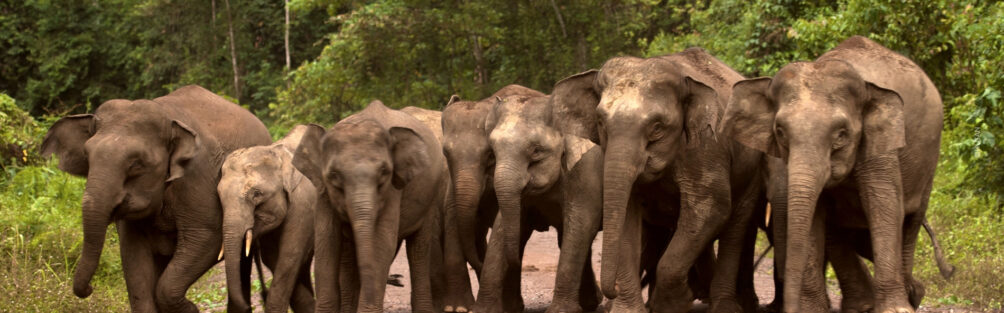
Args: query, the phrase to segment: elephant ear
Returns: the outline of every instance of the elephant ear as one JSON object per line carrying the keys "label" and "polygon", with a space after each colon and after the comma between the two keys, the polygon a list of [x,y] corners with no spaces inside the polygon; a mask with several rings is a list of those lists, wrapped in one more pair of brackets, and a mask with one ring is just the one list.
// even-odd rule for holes
{"label": "elephant ear", "polygon": [[905,145],[905,130],[903,116],[903,101],[899,94],[894,91],[877,86],[867,81],[866,86],[869,98],[863,109],[863,136],[862,143],[866,157],[871,157],[901,148]]}
{"label": "elephant ear", "polygon": [[597,146],[596,144],[584,138],[571,135],[563,135],[564,147],[564,152],[562,161],[565,171],[571,171],[588,151]]}
{"label": "elephant ear", "polygon": [[492,106],[489,110],[485,118],[485,122],[484,129],[486,138],[490,134],[498,122],[499,115],[497,111],[500,105],[503,101],[503,98],[500,96],[493,96],[495,98],[487,101],[493,101]]}
{"label": "elephant ear", "polygon": [[766,153],[774,157],[781,157],[781,153],[776,143],[773,130],[775,116],[778,109],[767,95],[767,91],[772,81],[770,77],[762,77],[737,82],[733,87],[732,96],[730,100],[719,132],[725,137],[731,138],[750,148]]}
{"label": "elephant ear", "polygon": [[321,139],[325,132],[324,127],[314,124],[309,124],[305,130],[299,143],[298,144],[292,160],[292,165],[302,174],[319,190],[324,190],[323,177],[321,170]]}
{"label": "elephant ear", "polygon": [[80,114],[78,115],[70,115],[59,120],[50,127],[44,139],[41,149],[41,156],[46,159],[53,154],[57,155],[59,159],[59,168],[64,171],[73,175],[80,176],[87,176],[89,165],[87,156],[84,149],[84,144],[95,132],[95,116],[91,114]]}
{"label": "elephant ear", "polygon": [[425,143],[421,136],[411,129],[402,127],[393,127],[389,130],[392,146],[392,156],[394,172],[391,180],[396,189],[402,189],[414,178],[423,173],[430,163],[429,152]]}
{"label": "elephant ear", "polygon": [[201,141],[197,133],[184,123],[173,119],[172,124],[172,136],[169,144],[170,158],[170,163],[166,182],[171,182],[184,176],[186,169],[190,162],[201,150]]}
{"label": "elephant ear", "polygon": [[562,133],[586,138],[595,143],[599,143],[596,108],[600,99],[599,91],[595,87],[595,81],[598,71],[593,69],[562,79],[556,83],[550,97],[555,127]]}
{"label": "elephant ear", "polygon": [[707,85],[688,76],[684,78],[683,85],[686,90],[683,94],[686,98],[684,104],[685,125],[684,129],[688,145],[696,145],[702,136],[707,135],[714,136],[715,130],[713,125],[717,124],[718,117],[717,112],[713,109],[718,100],[718,94],[714,89]]}
{"label": "elephant ear", "polygon": [[449,106],[453,104],[462,100],[459,95],[453,93],[444,108]]}

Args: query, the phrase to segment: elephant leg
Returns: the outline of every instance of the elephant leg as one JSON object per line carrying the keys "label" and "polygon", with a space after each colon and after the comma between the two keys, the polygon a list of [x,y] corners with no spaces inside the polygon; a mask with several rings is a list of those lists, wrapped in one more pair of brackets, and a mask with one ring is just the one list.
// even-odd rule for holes
{"label": "elephant leg", "polygon": [[871,278],[856,251],[848,244],[854,244],[842,238],[840,232],[845,230],[833,230],[827,232],[826,241],[826,258],[831,264],[837,276],[842,296],[840,307],[842,313],[858,313],[869,312],[873,307],[873,294]]}
{"label": "elephant leg", "polygon": [[[411,282],[411,306],[413,312],[420,312],[431,313],[435,312],[430,276],[431,276],[430,260],[431,244],[435,237],[433,232],[440,230],[428,220],[423,227],[407,239],[406,249],[409,266]],[[386,273],[382,276],[386,278]]]}
{"label": "elephant leg", "polygon": [[813,219],[810,232],[809,247],[809,253],[804,274],[799,307],[802,312],[817,312],[824,313],[829,312],[829,300],[825,283],[825,272],[826,268],[825,257],[825,221],[826,210],[823,208],[818,208]]}
{"label": "elephant leg", "polygon": [[688,272],[699,256],[711,243],[714,238],[714,232],[721,228],[726,221],[707,216],[713,212],[698,212],[698,208],[681,208],[681,214],[677,228],[665,252],[660,258],[657,273],[655,290],[650,305],[653,311],[682,312],[689,310],[694,298],[687,281]]}
{"label": "elephant leg", "polygon": [[[756,302],[748,303],[751,290],[745,290],[739,289],[737,283],[743,281],[750,283],[742,287],[752,288],[752,246],[755,242],[750,238],[756,235],[754,225],[751,219],[757,203],[757,195],[762,191],[756,186],[748,186],[736,200],[732,216],[728,221],[719,238],[718,257],[712,281],[711,294],[711,312],[737,312],[754,309]],[[747,298],[739,299],[738,293],[743,293]],[[740,305],[740,300],[747,303]],[[755,300],[755,292],[751,295]],[[745,278],[750,275],[750,279]]]}
{"label": "elephant leg", "polygon": [[[446,312],[468,312],[474,302],[474,299],[467,264],[462,251],[460,239],[461,234],[456,226],[457,222],[454,210],[445,210],[445,216],[442,225],[441,251],[442,259],[444,265],[446,292],[443,309]],[[476,245],[480,240],[475,240]]]}
{"label": "elephant leg", "polygon": [[[294,227],[283,227],[281,235],[273,239],[276,243],[270,251],[261,251],[266,259],[266,264],[271,263],[272,279],[268,296],[265,302],[265,312],[287,312],[291,302],[293,292],[296,287],[300,269],[303,263],[307,262],[306,257],[309,252],[309,242],[305,239],[310,238],[309,234],[296,234]],[[287,225],[300,225],[300,223],[292,223]]]}
{"label": "elephant leg", "polygon": [[158,268],[146,235],[139,227],[123,220],[117,220],[116,227],[119,237],[122,265],[132,312],[157,312],[154,293],[156,283],[162,268]]}
{"label": "elephant leg", "polygon": [[[711,292],[712,284],[718,262],[716,259],[714,245],[710,245],[702,251],[689,270],[687,277],[687,283],[693,295],[694,299],[698,299],[706,303],[710,303]],[[658,267],[658,260],[656,258],[654,267]],[[662,253],[657,256],[661,257]],[[657,278],[657,275],[652,276]],[[666,244],[668,247],[668,240]]]}
{"label": "elephant leg", "polygon": [[[552,302],[546,312],[551,313],[567,312],[572,313],[582,312],[583,308],[580,305],[580,296],[590,296],[579,294],[584,270],[590,258],[590,247],[600,227],[602,210],[601,203],[598,199],[585,199],[601,193],[582,192],[584,199],[573,199],[562,208],[562,232],[558,233],[561,235],[559,261],[555,281],[555,285]],[[588,283],[595,285],[594,280]]]}
{"label": "elephant leg", "polygon": [[889,312],[902,313],[915,311],[908,301],[903,279],[903,224],[904,218],[902,177],[897,153],[895,151],[873,157],[857,165],[853,171],[858,181],[860,199],[868,222],[874,254],[876,312],[884,313]]}
{"label": "elephant leg", "polygon": [[179,229],[177,246],[174,255],[156,285],[156,300],[159,311],[174,312],[198,312],[197,306],[185,297],[188,288],[203,274],[217,262],[217,255],[222,242],[221,230],[197,229]]}
{"label": "elephant leg", "polygon": [[[924,285],[913,277],[912,273],[916,243],[926,213],[924,211],[910,215],[905,221],[903,230],[902,273],[907,293],[908,299],[915,310],[920,306],[922,300],[926,292]],[[927,200],[923,200],[925,209]]]}
{"label": "elephant leg", "polygon": [[[339,273],[345,269],[340,269],[343,240],[340,229],[341,224],[333,218],[331,209],[324,204],[327,200],[322,198],[316,206],[314,220],[314,263],[316,286],[316,312],[338,312],[345,303],[341,301],[341,287],[345,285],[339,285],[341,279]],[[307,262],[307,270],[309,274],[309,262]],[[307,282],[309,286],[309,276]]]}
{"label": "elephant leg", "polygon": [[652,283],[657,274],[658,261],[660,256],[664,253],[669,241],[672,237],[672,231],[661,228],[643,222],[641,229],[642,237],[641,245],[640,270],[638,274],[641,279],[640,283],[642,288],[649,286],[647,295],[650,300],[655,289]]}
{"label": "elephant leg", "polygon": [[[301,263],[290,301],[292,308],[295,313],[310,313],[315,311],[315,301],[313,288],[311,282],[311,276],[310,272],[311,268],[309,260],[308,262]],[[309,254],[306,259],[310,259]]]}
{"label": "elephant leg", "polygon": [[625,214],[625,222],[622,233],[616,277],[616,284],[620,287],[617,298],[612,301],[609,312],[614,313],[626,312],[628,313],[647,312],[641,292],[640,269],[639,261],[641,257],[642,209],[633,197],[629,201]]}
{"label": "elephant leg", "polygon": [[583,267],[582,274],[579,290],[579,302],[583,310],[589,312],[597,311],[599,309],[603,299],[602,293],[598,287],[597,282],[598,281],[592,268],[591,249],[587,253],[587,258]]}
{"label": "elephant leg", "polygon": [[768,213],[770,222],[768,228],[770,237],[774,246],[773,272],[774,286],[774,300],[763,309],[768,312],[782,312],[784,300],[783,294],[784,286],[784,274],[786,261],[787,245],[787,167],[779,160],[775,160],[767,164],[769,175],[769,179],[767,192],[769,204],[773,209]]}
{"label": "elephant leg", "polygon": [[[484,264],[479,282],[479,289],[477,299],[472,312],[484,313],[485,312],[498,313],[502,312],[513,313],[523,312],[524,306],[521,291],[521,269],[517,266],[509,266],[503,257],[503,236],[496,232],[502,228],[500,213],[496,213],[496,217],[494,220],[493,231],[489,239]],[[530,229],[525,227],[521,231],[521,254],[529,235]]]}
{"label": "elephant leg", "polygon": [[356,312],[357,307],[360,295],[360,279],[357,264],[355,244],[352,238],[342,238],[342,247],[340,255],[339,276],[340,294],[341,312]]}

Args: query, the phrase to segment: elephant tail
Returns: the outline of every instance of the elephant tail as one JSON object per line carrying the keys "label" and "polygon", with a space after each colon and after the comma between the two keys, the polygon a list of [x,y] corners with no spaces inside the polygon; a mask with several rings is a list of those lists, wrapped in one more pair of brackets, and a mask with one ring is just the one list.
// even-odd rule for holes
{"label": "elephant tail", "polygon": [[955,270],[954,266],[948,263],[945,259],[943,251],[934,231],[925,216],[923,220],[922,224],[929,236],[933,246],[935,259],[941,274],[946,280],[950,279],[953,275]]}
{"label": "elephant tail", "polygon": [[268,292],[264,278],[264,275],[262,267],[261,249],[257,242],[255,242],[254,260],[258,273],[259,280],[261,288],[261,292],[262,302],[267,305]]}

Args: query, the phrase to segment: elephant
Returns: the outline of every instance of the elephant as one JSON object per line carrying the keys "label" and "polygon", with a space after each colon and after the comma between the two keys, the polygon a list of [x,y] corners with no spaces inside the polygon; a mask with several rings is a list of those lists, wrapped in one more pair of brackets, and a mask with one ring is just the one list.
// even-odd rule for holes
{"label": "elephant", "polygon": [[[874,303],[876,312],[913,312],[923,296],[923,286],[912,277],[913,257],[917,236],[927,208],[938,158],[943,118],[942,102],[938,91],[921,68],[908,59],[864,37],[856,36],[846,40],[814,61],[789,63],[773,76],[740,81],[733,86],[734,93],[723,121],[721,133],[749,147],[766,153],[773,159],[770,173],[778,176],[769,187],[779,268],[784,270],[783,310],[787,312],[824,310],[820,300],[821,247],[825,244],[825,233],[838,229],[868,242],[874,258]],[[842,272],[861,277],[867,273],[860,263],[846,265],[834,263]],[[872,303],[851,297],[844,303]]]}
{"label": "elephant", "polygon": [[[326,131],[321,126],[313,125],[306,131],[294,155],[293,164],[318,190],[318,198],[315,204],[315,271],[317,295],[317,311],[343,311],[382,312],[387,273],[401,240],[407,240],[407,251],[412,285],[411,304],[415,312],[434,312],[433,296],[431,292],[430,250],[441,226],[439,214],[443,208],[449,183],[446,164],[434,132],[419,120],[405,113],[388,108],[377,99],[361,111],[340,121]],[[352,300],[341,304],[342,292],[347,292]]]}
{"label": "elephant", "polygon": [[[466,260],[461,252],[459,235],[456,227],[448,227],[444,225],[456,225],[455,211],[448,209],[451,205],[447,204],[441,214],[443,220],[438,245],[433,246],[432,259],[432,290],[437,307],[442,307],[444,312],[467,312],[470,304],[474,302]],[[401,111],[415,117],[432,130],[438,142],[443,143],[442,118],[442,112],[411,106],[401,108]]]}
{"label": "elephant", "polygon": [[487,134],[484,130],[485,120],[490,109],[494,106],[496,97],[503,97],[511,95],[544,96],[541,92],[519,85],[511,84],[502,88],[489,97],[478,101],[464,101],[458,96],[452,96],[442,113],[443,152],[446,157],[451,176],[451,187],[449,192],[448,209],[456,218],[455,227],[458,233],[464,258],[480,277],[487,245],[485,239],[498,210],[493,185],[494,157],[489,146]]}
{"label": "elephant", "polygon": [[316,189],[292,164],[293,155],[308,127],[304,125],[297,125],[285,137],[269,146],[257,146],[235,150],[224,160],[218,191],[223,207],[223,247],[219,256],[225,258],[229,298],[237,300],[239,310],[246,312],[251,311],[246,294],[249,288],[250,276],[241,272],[242,267],[250,269],[249,256],[253,241],[259,243],[261,257],[274,276],[265,303],[265,312],[286,312],[291,304],[295,312],[314,312],[313,290],[310,274],[310,267],[313,254],[313,236],[314,202],[317,197]]}
{"label": "elephant", "polygon": [[[533,229],[546,229],[553,225],[558,231],[561,252],[556,276],[553,300],[546,312],[578,312],[595,310],[602,299],[597,287],[590,260],[590,246],[601,225],[602,151],[600,147],[586,138],[564,133],[559,130],[560,120],[567,117],[563,111],[552,112],[552,108],[564,107],[553,105],[551,96],[510,96],[498,99],[486,118],[485,128],[496,163],[494,174],[494,187],[499,203],[501,228],[493,228],[498,232],[491,237],[481,278],[476,312],[523,311],[512,299],[503,303],[500,295],[505,292],[519,293],[519,284],[504,286],[504,274],[519,276],[522,267],[521,250]],[[555,94],[577,86],[574,82],[561,81],[555,85]],[[506,310],[502,305],[515,306]]]}
{"label": "elephant", "polygon": [[[763,153],[734,142],[722,140],[716,134],[717,124],[732,93],[731,85],[744,77],[700,48],[690,48],[681,52],[652,58],[616,57],[606,61],[600,70],[586,72],[576,75],[587,90],[577,95],[596,98],[590,105],[564,109],[578,113],[586,123],[578,122],[583,133],[595,132],[604,151],[602,191],[603,215],[603,255],[601,263],[601,288],[604,295],[612,300],[611,310],[615,312],[640,312],[648,310],[642,300],[639,274],[643,268],[655,277],[649,305],[653,311],[687,311],[692,304],[695,283],[688,280],[695,265],[712,262],[715,271],[710,284],[711,311],[755,310],[757,302],[752,283],[753,241],[756,233],[750,220],[757,205],[765,205],[760,163]],[[666,246],[655,246],[642,240],[642,233],[670,235]],[[717,261],[697,261],[706,257],[716,237],[719,241]],[[638,261],[644,256],[657,260],[642,264]]]}
{"label": "elephant", "polygon": [[60,169],[73,175],[86,177],[87,181],[82,201],[84,242],[73,280],[73,293],[82,299],[93,292],[90,281],[97,268],[108,225],[114,220],[119,237],[122,264],[132,312],[197,312],[195,304],[185,298],[187,288],[218,261],[217,252],[222,243],[222,208],[216,189],[225,155],[236,149],[272,143],[269,133],[261,121],[248,111],[199,86],[188,85],[159,98],[134,100],[117,99],[104,102],[91,114],[72,115],[60,119],[48,130],[41,149],[43,157],[58,155]]}

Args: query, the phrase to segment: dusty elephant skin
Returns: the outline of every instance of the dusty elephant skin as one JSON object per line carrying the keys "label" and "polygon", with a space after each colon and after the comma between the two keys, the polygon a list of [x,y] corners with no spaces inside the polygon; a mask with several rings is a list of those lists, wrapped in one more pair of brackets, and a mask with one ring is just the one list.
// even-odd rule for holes
{"label": "dusty elephant skin", "polygon": [[71,174],[86,177],[87,181],[82,203],[84,236],[82,253],[74,275],[73,290],[78,297],[88,297],[92,291],[90,281],[98,264],[108,224],[115,221],[119,235],[123,270],[133,312],[197,312],[197,307],[184,297],[188,287],[216,262],[221,242],[222,211],[216,188],[224,156],[238,148],[269,144],[271,140],[265,126],[250,112],[200,87],[192,85],[181,88],[165,96],[151,100],[111,100],[104,103],[92,114],[68,116],[58,121],[50,128],[42,145],[42,156],[56,154],[60,160],[59,168]]}
{"label": "dusty elephant skin", "polygon": [[[910,60],[863,37],[852,37],[812,62],[797,62],[785,66],[774,77],[745,80],[735,85],[733,98],[723,125],[723,133],[748,146],[767,153],[776,158],[772,162],[770,195],[776,232],[778,268],[784,268],[784,312],[826,311],[826,302],[819,298],[823,285],[822,249],[842,249],[833,263],[845,295],[842,305],[844,311],[859,311],[873,307],[875,312],[913,312],[923,298],[923,286],[912,277],[913,257],[916,239],[926,211],[938,155],[943,119],[942,104],[937,90],[922,70]],[[876,277],[870,278],[855,252],[874,260]],[[825,233],[836,231],[845,234],[840,238],[823,237]]]}
{"label": "dusty elephant skin", "polygon": [[265,264],[274,275],[265,304],[265,312],[287,312],[291,304],[295,312],[314,312],[313,286],[310,277],[310,264],[313,252],[313,233],[314,203],[317,197],[316,189],[292,164],[293,154],[308,126],[297,125],[284,138],[269,146],[260,146],[238,149],[231,153],[224,162],[218,190],[223,207],[223,226],[224,242],[221,257],[225,257],[228,292],[229,298],[237,302],[236,306],[243,312],[251,312],[248,296],[251,272],[242,273],[242,269],[250,269],[249,249],[255,241]]}
{"label": "dusty elephant skin", "polygon": [[362,111],[339,122],[327,131],[315,124],[306,132],[294,156],[293,164],[319,189],[318,200],[315,204],[315,270],[318,311],[381,312],[388,270],[401,240],[406,240],[412,286],[411,305],[415,312],[435,312],[431,289],[430,250],[438,239],[440,228],[440,215],[449,183],[444,158],[434,132],[417,119],[405,113],[389,109],[377,100]]}
{"label": "dusty elephant skin", "polygon": [[[480,282],[478,301],[474,312],[517,312],[522,310],[521,301],[515,301],[520,289],[519,281],[515,280],[508,284],[505,275],[519,277],[522,266],[521,252],[532,231],[554,226],[559,232],[560,259],[555,280],[554,297],[546,312],[578,312],[595,310],[601,299],[590,263],[590,245],[601,225],[601,206],[602,152],[599,146],[585,138],[563,133],[557,125],[571,125],[557,122],[568,117],[560,110],[553,112],[552,98],[547,96],[510,96],[499,98],[486,119],[485,128],[497,163],[494,173],[494,188],[499,201],[500,219],[495,222],[501,236],[492,236]],[[575,79],[559,82],[555,88],[556,92],[575,87]],[[501,295],[505,292],[518,293],[514,296]]]}
{"label": "dusty elephant skin", "polygon": [[518,85],[507,85],[489,97],[478,101],[465,101],[456,96],[452,97],[442,113],[443,149],[451,174],[451,188],[449,194],[449,210],[454,212],[461,245],[465,259],[474,269],[480,275],[487,244],[485,238],[497,212],[497,201],[492,184],[495,160],[488,142],[488,135],[484,128],[485,120],[497,97],[503,97],[512,95],[543,96],[543,93]]}
{"label": "dusty elephant skin", "polygon": [[[600,97],[595,107],[598,138],[604,149],[603,194],[603,251],[601,284],[603,293],[613,300],[611,308],[613,312],[644,312],[639,275],[641,266],[656,278],[648,306],[655,312],[685,312],[692,304],[694,282],[688,282],[688,273],[714,240],[720,239],[718,257],[710,289],[711,311],[753,310],[757,304],[752,284],[752,263],[752,247],[755,231],[750,220],[755,207],[765,203],[759,171],[762,153],[733,142],[719,139],[714,130],[732,92],[731,85],[744,77],[701,49],[691,48],[679,53],[651,58],[618,57],[607,61],[594,76],[593,92]],[[661,233],[669,243],[661,247],[652,244],[649,237]],[[648,265],[640,264],[639,259],[649,259]]]}

